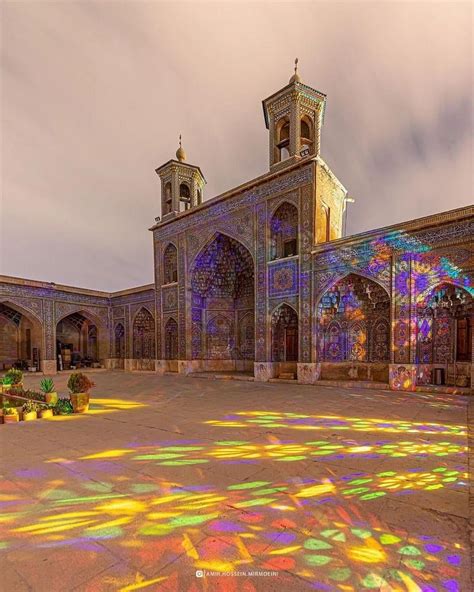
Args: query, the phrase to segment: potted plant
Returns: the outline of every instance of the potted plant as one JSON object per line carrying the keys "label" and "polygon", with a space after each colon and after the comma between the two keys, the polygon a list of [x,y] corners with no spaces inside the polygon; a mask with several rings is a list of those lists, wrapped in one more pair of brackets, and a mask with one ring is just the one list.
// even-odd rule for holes
{"label": "potted plant", "polygon": [[3,408],[3,419],[5,424],[11,423],[15,423],[19,421],[19,415],[17,409],[13,407],[8,407],[8,406]]}
{"label": "potted plant", "polygon": [[5,378],[9,379],[11,387],[21,388],[23,385],[22,381],[23,377],[23,372],[20,370],[16,368],[12,368],[6,373]]}
{"label": "potted plant", "polygon": [[54,405],[50,404],[42,404],[41,406],[40,404],[39,414],[40,418],[44,419],[53,417],[53,413]]}
{"label": "potted plant", "polygon": [[40,388],[44,395],[46,403],[51,404],[56,404],[58,397],[57,393],[54,389],[54,381],[50,378],[43,378],[40,383]]}
{"label": "potted plant", "polygon": [[35,420],[37,419],[38,405],[38,404],[32,401],[28,401],[23,405],[22,410],[22,415],[23,421],[30,421]]}
{"label": "potted plant", "polygon": [[89,390],[96,385],[83,373],[72,373],[68,381],[68,387],[70,391],[70,399],[73,407],[74,413],[84,413],[88,411],[89,407]]}
{"label": "potted plant", "polygon": [[12,378],[9,376],[5,375],[3,378],[2,383],[2,392],[7,393],[11,387],[13,382]]}
{"label": "potted plant", "polygon": [[59,398],[55,406],[54,407],[54,414],[57,415],[68,415],[73,413],[73,407],[71,401],[67,398]]}

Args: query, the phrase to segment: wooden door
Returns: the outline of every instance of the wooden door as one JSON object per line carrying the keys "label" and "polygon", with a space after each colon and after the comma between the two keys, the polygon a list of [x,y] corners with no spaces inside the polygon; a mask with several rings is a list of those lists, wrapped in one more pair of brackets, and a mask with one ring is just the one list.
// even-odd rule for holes
{"label": "wooden door", "polygon": [[298,361],[298,329],[295,327],[291,327],[286,329],[285,334],[285,350],[286,348],[285,357],[285,361]]}

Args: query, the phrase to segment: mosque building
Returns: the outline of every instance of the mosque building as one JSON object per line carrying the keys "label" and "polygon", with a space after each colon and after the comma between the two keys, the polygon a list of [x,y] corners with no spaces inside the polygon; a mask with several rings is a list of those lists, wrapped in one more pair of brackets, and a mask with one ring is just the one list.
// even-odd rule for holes
{"label": "mosque building", "polygon": [[188,162],[181,140],[175,157],[155,169],[161,185],[161,215],[152,227],[154,251],[154,284],[108,293],[0,275],[0,369],[19,363],[49,374],[78,365],[167,373],[220,375],[257,381],[294,380],[304,384],[345,383],[409,390],[437,388],[467,390],[473,382],[474,207],[470,206],[347,237],[343,235],[349,193],[321,156],[321,139],[327,95],[304,83],[296,69],[288,83],[263,101],[264,122],[268,131],[269,167],[266,173],[211,199],[203,200],[206,180],[199,166]]}

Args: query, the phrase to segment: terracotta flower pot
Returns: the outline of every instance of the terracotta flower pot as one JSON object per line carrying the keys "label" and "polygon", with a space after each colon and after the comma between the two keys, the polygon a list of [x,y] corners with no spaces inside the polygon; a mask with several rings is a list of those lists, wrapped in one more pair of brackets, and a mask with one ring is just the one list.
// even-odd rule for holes
{"label": "terracotta flower pot", "polygon": [[51,404],[55,405],[56,404],[58,399],[58,395],[57,392],[53,392],[55,391],[49,393],[45,393],[45,399],[47,404]]}
{"label": "terracotta flower pot", "polygon": [[12,415],[4,415],[4,423],[6,424],[19,422],[19,416],[18,414],[14,414]]}
{"label": "terracotta flower pot", "polygon": [[88,411],[89,407],[89,393],[71,393],[70,398],[73,408],[74,413],[84,413]]}
{"label": "terracotta flower pot", "polygon": [[40,411],[40,417],[44,419],[47,418],[53,417],[53,410],[51,409],[44,409]]}
{"label": "terracotta flower pot", "polygon": [[29,412],[24,412],[23,415],[23,421],[32,421],[37,419],[37,413],[36,411],[33,411]]}

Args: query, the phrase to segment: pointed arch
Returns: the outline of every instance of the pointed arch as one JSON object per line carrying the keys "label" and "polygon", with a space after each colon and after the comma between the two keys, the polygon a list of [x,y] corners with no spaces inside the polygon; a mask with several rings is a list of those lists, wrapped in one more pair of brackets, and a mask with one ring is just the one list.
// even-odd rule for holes
{"label": "pointed arch", "polygon": [[314,152],[314,123],[311,117],[304,113],[300,120],[300,152],[302,156],[306,156]]}
{"label": "pointed arch", "polygon": [[178,360],[178,324],[174,317],[170,317],[167,321],[165,325],[165,360]]}
{"label": "pointed arch", "polygon": [[133,321],[133,329],[132,333],[133,337],[133,358],[143,360],[151,360],[155,358],[155,324],[153,316],[146,306],[142,306],[135,315]]}
{"label": "pointed arch", "polygon": [[[250,317],[245,317],[246,313],[254,314],[255,306],[255,284],[254,259],[252,254],[246,246],[227,232],[215,231],[200,249],[190,266],[190,285],[192,293],[192,311],[191,347],[193,359],[202,359],[202,367],[235,369],[239,360],[250,360],[254,359],[255,338],[250,338]],[[246,325],[245,338],[241,333],[239,319],[244,318]]]}
{"label": "pointed arch", "polygon": [[317,301],[316,327],[318,350],[318,359],[323,362],[347,361],[356,362],[388,362],[390,358],[390,297],[385,287],[375,280],[358,273],[350,272],[330,284]]}
{"label": "pointed arch", "polygon": [[79,314],[89,321],[94,324],[100,328],[104,329],[104,322],[102,318],[97,314],[91,311],[87,308],[80,306],[78,306],[59,314],[56,319],[56,324],[62,321],[68,317]]}
{"label": "pointed arch", "polygon": [[42,321],[34,312],[27,309],[13,300],[6,298],[2,298],[0,302],[0,368],[9,367],[13,364],[19,361],[28,366],[36,366],[39,370],[39,365],[42,358],[43,336],[44,327]]}
{"label": "pointed arch", "polygon": [[125,325],[121,322],[116,322],[114,329],[114,352],[117,359],[123,360],[125,357]]}
{"label": "pointed arch", "polygon": [[417,306],[417,360],[422,363],[447,364],[457,362],[465,362],[469,363],[472,359],[473,303],[473,297],[467,289],[452,282],[443,281],[426,291],[424,297],[419,298]]}
{"label": "pointed arch", "polygon": [[435,293],[444,288],[457,290],[457,289],[466,294],[466,296],[472,299],[474,298],[474,289],[466,286],[459,282],[457,282],[451,278],[450,280],[444,280],[430,286],[426,289],[418,294],[417,299],[418,305],[425,303],[431,299]]}
{"label": "pointed arch", "polygon": [[290,119],[287,114],[276,121],[274,129],[274,162],[279,162],[287,159],[290,155],[289,149],[290,145]]}
{"label": "pointed arch", "polygon": [[274,212],[270,219],[270,260],[296,255],[298,254],[298,229],[299,225],[298,216],[298,207],[288,201],[283,201]]}
{"label": "pointed arch", "polygon": [[224,237],[239,244],[243,248],[247,251],[252,261],[252,264],[254,264],[254,256],[249,247],[242,242],[239,237],[227,229],[221,231],[219,228],[208,235],[207,239],[203,241],[201,245],[189,262],[189,268],[192,272],[196,266],[198,258],[202,256],[209,247],[215,242],[218,237]]}
{"label": "pointed arch", "polygon": [[336,320],[331,320],[326,330],[323,335],[323,343],[322,350],[323,354],[322,359],[327,361],[338,362],[344,360],[346,347],[345,346],[345,336],[340,322]]}
{"label": "pointed arch", "polygon": [[32,310],[25,308],[22,304],[18,303],[15,299],[8,298],[4,298],[0,297],[0,305],[4,305],[16,311],[27,318],[33,323],[39,323],[42,327],[43,323],[43,320],[40,315],[39,315]]}
{"label": "pointed arch", "polygon": [[271,317],[272,351],[272,362],[296,362],[298,359],[298,315],[294,307],[286,303],[282,303],[273,310]]}
{"label": "pointed arch", "polygon": [[178,281],[178,253],[177,248],[173,242],[169,242],[164,250],[163,255],[163,284],[167,284],[174,283]]}
{"label": "pointed arch", "polygon": [[56,325],[56,356],[60,355],[63,369],[67,369],[71,366],[91,365],[106,357],[106,349],[108,349],[108,331],[102,319],[93,312],[81,306],[77,306],[58,314]]}
{"label": "pointed arch", "polygon": [[362,270],[356,269],[350,269],[341,274],[334,277],[331,280],[317,296],[316,296],[315,300],[316,308],[320,303],[324,296],[335,286],[339,283],[345,280],[351,276],[355,276],[363,278],[377,285],[384,290],[390,300],[390,293],[386,286],[376,277],[370,276],[372,275],[366,273]]}

